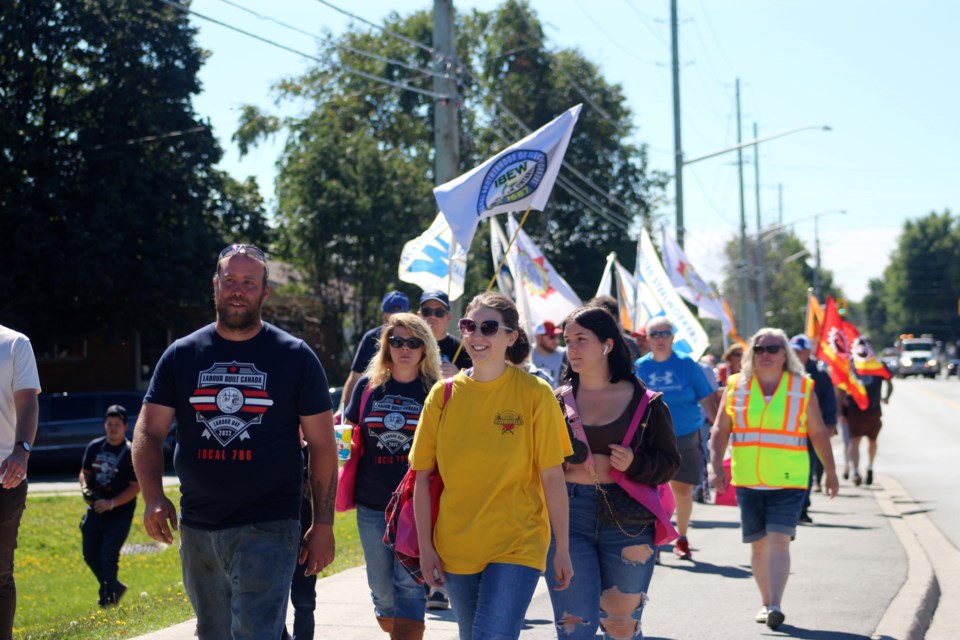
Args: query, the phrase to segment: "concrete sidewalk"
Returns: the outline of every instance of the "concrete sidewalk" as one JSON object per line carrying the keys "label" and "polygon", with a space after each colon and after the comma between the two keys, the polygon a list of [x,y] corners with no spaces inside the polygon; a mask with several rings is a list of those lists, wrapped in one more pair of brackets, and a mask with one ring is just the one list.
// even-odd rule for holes
{"label": "concrete sidewalk", "polygon": [[[786,621],[776,633],[752,620],[761,603],[749,567],[749,546],[740,542],[739,515],[736,508],[696,504],[689,538],[694,552],[694,562],[676,560],[669,546],[662,551],[662,565],[656,568],[650,590],[650,601],[644,613],[643,627],[646,638],[745,638],[781,635],[803,638],[846,640],[854,638],[923,638],[941,594],[936,575],[915,535],[923,535],[923,526],[909,528],[912,501],[892,478],[879,477],[874,486],[857,488],[843,482],[840,496],[832,501],[816,493],[811,513],[816,525],[801,527],[792,548],[792,569],[783,604]],[[355,568],[318,581],[317,638],[347,640],[386,638],[375,622],[363,568]],[[556,639],[548,592],[542,580],[527,613],[527,623],[521,637],[527,640]],[[451,611],[428,612],[425,637],[431,640],[457,639],[456,625]],[[193,620],[143,636],[140,640],[187,640],[195,636]],[[933,625],[945,631],[951,624]],[[948,611],[959,607],[943,606]]]}

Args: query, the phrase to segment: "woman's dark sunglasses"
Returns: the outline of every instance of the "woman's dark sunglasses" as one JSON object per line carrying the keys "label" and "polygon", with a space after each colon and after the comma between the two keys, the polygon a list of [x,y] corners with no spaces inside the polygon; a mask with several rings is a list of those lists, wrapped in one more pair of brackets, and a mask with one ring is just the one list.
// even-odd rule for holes
{"label": "woman's dark sunglasses", "polygon": [[265,263],[267,259],[265,253],[259,248],[253,245],[241,244],[232,244],[222,250],[219,256],[218,261],[228,258],[240,253],[247,255],[257,260]]}
{"label": "woman's dark sunglasses", "polygon": [[448,310],[441,308],[436,308],[420,307],[420,315],[425,318],[433,316],[437,317],[439,319],[446,317],[448,313]]}
{"label": "woman's dark sunglasses", "polygon": [[[482,335],[488,337],[496,335],[501,328],[509,332],[515,329],[504,326],[497,320],[485,320],[479,323],[479,330]],[[467,318],[462,318],[458,324],[461,334],[476,333],[478,325],[474,320]]]}
{"label": "woman's dark sunglasses", "polygon": [[389,336],[388,341],[390,346],[397,349],[401,349],[405,346],[412,350],[422,347],[424,343],[421,339],[413,337],[411,338],[404,338],[397,336]]}
{"label": "woman's dark sunglasses", "polygon": [[784,348],[783,345],[776,344],[772,345],[765,346],[761,345],[754,345],[754,354],[760,354],[767,353],[773,355],[778,353]]}

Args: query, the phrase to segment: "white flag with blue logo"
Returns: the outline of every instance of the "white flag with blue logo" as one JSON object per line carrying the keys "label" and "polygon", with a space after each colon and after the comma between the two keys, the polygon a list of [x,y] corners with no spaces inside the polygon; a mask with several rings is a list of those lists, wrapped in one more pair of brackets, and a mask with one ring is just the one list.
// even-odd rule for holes
{"label": "white flag with blue logo", "polygon": [[470,247],[480,220],[498,214],[528,209],[543,210],[551,192],[582,106],[578,104],[534,132],[468,172],[434,189],[434,195],[457,240],[467,251]]}
{"label": "white flag with blue logo", "polygon": [[452,232],[443,214],[438,214],[428,229],[421,235],[405,244],[401,253],[398,272],[399,279],[419,286],[423,289],[439,289],[447,292],[451,301],[463,296],[466,267],[465,254],[453,238]]}

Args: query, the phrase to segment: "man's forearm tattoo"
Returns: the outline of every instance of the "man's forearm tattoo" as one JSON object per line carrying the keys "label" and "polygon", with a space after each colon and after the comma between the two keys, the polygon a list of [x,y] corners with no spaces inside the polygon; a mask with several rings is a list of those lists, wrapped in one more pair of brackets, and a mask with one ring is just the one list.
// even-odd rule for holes
{"label": "man's forearm tattoo", "polygon": [[335,508],[337,488],[337,472],[335,471],[325,484],[321,480],[314,481],[313,492],[314,499],[313,520],[314,524],[333,524]]}

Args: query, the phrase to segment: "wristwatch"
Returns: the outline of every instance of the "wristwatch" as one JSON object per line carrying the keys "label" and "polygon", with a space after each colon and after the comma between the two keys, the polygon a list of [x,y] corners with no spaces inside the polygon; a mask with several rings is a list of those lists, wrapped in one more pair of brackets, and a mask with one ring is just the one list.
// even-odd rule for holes
{"label": "wristwatch", "polygon": [[27,453],[31,453],[32,451],[32,447],[28,442],[24,441],[21,440],[16,442],[15,446],[21,446]]}

